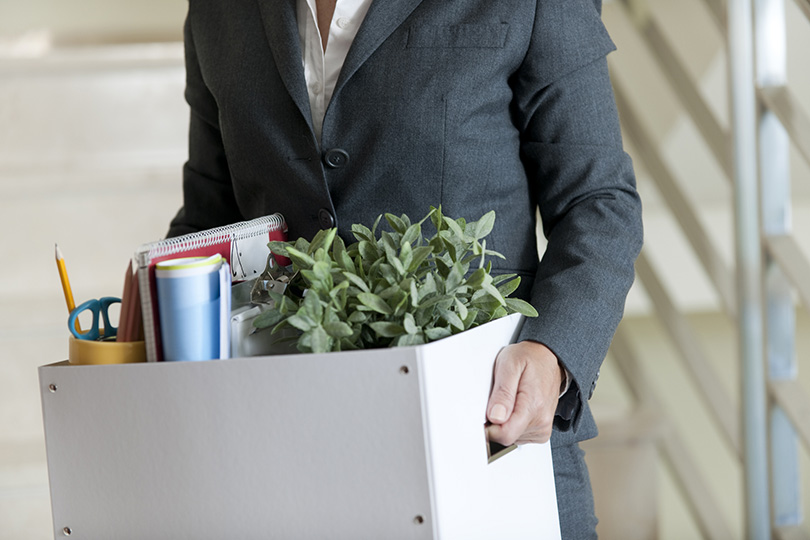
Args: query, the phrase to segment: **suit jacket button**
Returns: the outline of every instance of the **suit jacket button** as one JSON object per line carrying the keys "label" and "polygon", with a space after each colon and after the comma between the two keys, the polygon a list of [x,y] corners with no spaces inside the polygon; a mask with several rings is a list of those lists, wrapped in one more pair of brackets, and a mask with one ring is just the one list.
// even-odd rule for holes
{"label": "suit jacket button", "polygon": [[326,166],[333,169],[345,167],[349,160],[349,154],[345,150],[337,148],[339,149],[331,149],[325,152],[323,159]]}
{"label": "suit jacket button", "polygon": [[332,215],[327,209],[323,208],[319,210],[318,215],[319,223],[322,229],[328,229],[334,227],[335,223],[334,217]]}

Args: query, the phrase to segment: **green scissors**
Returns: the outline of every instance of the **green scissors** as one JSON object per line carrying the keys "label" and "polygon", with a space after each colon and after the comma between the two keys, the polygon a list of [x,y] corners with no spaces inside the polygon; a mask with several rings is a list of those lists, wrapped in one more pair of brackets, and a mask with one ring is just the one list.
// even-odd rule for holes
{"label": "green scissors", "polygon": [[[89,300],[76,307],[70,314],[68,320],[68,328],[76,339],[85,340],[99,340],[101,336],[99,325],[99,314],[103,318],[104,326],[104,339],[116,336],[117,332],[117,328],[110,323],[108,312],[109,306],[115,303],[121,303],[121,299],[116,297],[102,297],[102,298]],[[79,333],[76,329],[76,321],[79,315],[85,311],[90,311],[93,315],[92,326],[87,332]]]}

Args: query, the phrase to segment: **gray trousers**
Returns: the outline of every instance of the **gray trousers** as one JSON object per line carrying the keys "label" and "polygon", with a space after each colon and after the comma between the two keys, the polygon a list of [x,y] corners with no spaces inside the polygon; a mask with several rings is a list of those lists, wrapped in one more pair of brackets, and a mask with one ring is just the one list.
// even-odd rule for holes
{"label": "gray trousers", "polygon": [[562,540],[588,540],[597,538],[595,529],[597,521],[594,511],[593,495],[583,451],[578,444],[572,444],[552,448],[552,452],[557,498]]}

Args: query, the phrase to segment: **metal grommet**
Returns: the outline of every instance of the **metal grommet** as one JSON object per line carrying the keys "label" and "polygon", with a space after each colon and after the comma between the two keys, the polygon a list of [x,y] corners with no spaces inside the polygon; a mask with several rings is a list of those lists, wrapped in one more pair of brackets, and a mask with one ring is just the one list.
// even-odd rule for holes
{"label": "metal grommet", "polygon": [[424,522],[424,518],[422,515],[418,515],[414,517],[413,522],[414,524],[419,525],[423,524]]}
{"label": "metal grommet", "polygon": [[[52,383],[48,386],[48,388],[51,393],[55,393],[57,390],[57,385]],[[68,530],[70,529],[66,528],[64,529],[68,529]]]}
{"label": "metal grommet", "polygon": [[65,536],[70,536],[72,533],[72,531],[70,527],[64,527],[62,531]]}
{"label": "metal grommet", "polygon": [[404,365],[400,367],[399,372],[399,373],[403,375],[407,375],[409,373],[409,369],[408,366]]}

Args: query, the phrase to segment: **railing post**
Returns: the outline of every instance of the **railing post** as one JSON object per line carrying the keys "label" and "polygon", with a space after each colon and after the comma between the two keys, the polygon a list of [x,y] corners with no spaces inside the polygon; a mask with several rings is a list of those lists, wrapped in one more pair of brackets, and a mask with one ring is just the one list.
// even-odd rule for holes
{"label": "railing post", "polygon": [[738,296],[738,337],[741,356],[744,458],[746,536],[750,539],[762,540],[770,538],[770,518],[767,450],[766,383],[764,375],[763,338],[762,259],[759,231],[759,211],[757,173],[756,109],[754,79],[753,54],[752,0],[729,0],[727,4],[731,111],[733,147],[737,282]]}
{"label": "railing post", "polygon": [[[789,154],[790,139],[786,130],[775,113],[763,106],[759,111],[760,180],[763,240],[775,235],[785,235],[791,232],[791,200]],[[791,284],[776,261],[766,254],[765,259],[765,340],[769,379],[774,380],[795,380],[797,368],[795,356],[795,314]],[[798,525],[802,519],[798,446],[796,431],[781,408],[773,404],[770,414],[770,433],[772,505],[775,527]],[[787,85],[786,58],[786,29],[784,0],[755,0],[754,20],[755,24],[756,84],[761,89]]]}

